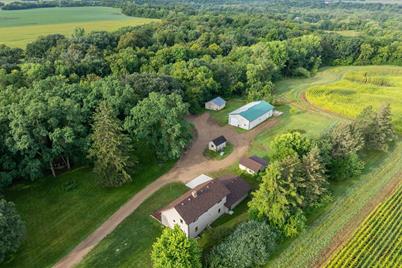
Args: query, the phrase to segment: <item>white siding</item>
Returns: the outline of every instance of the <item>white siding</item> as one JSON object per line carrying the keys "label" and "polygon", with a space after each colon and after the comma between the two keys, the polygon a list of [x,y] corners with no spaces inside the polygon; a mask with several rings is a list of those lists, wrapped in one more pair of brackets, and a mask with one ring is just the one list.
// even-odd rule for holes
{"label": "white siding", "polygon": [[226,197],[224,197],[220,202],[216,204],[203,214],[194,222],[192,223],[188,226],[189,230],[189,237],[195,237],[199,234],[208,226],[212,223],[218,218],[222,215],[228,212],[228,210],[224,205],[226,202]]}
{"label": "white siding", "polygon": [[187,236],[189,236],[188,229],[189,231],[189,227],[188,226],[181,217],[179,213],[177,212],[175,208],[171,208],[171,209],[166,210],[161,213],[161,223],[166,226],[170,228],[172,228],[177,224],[183,231]]}
{"label": "white siding", "polygon": [[211,141],[210,143],[209,141],[209,150],[215,151],[219,151],[223,150],[226,146],[226,142],[223,143],[218,146],[214,146],[216,145]]}
{"label": "white siding", "polygon": [[229,125],[230,125],[242,128],[242,129],[249,130],[255,127],[263,122],[269,118],[273,115],[273,110],[271,110],[258,118],[250,122],[245,118],[242,116],[238,114],[234,114],[234,115],[229,114]]}
{"label": "white siding", "polygon": [[240,128],[248,130],[249,128],[249,121],[240,115],[234,114],[236,115],[229,115],[229,125],[235,126],[236,127],[240,127]]}
{"label": "white siding", "polygon": [[205,108],[209,110],[214,110],[216,111],[221,110],[226,106],[224,105],[219,106],[212,102],[206,102],[205,104]]}
{"label": "white siding", "polygon": [[243,170],[252,175],[253,175],[257,174],[252,170],[240,164],[239,163],[239,167],[242,171]]}

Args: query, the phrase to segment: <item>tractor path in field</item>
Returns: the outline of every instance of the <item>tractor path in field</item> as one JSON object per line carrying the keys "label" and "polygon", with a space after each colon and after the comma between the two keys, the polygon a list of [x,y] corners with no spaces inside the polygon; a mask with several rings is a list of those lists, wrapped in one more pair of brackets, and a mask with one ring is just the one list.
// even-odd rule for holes
{"label": "tractor path in field", "polygon": [[[238,162],[241,157],[245,156],[254,137],[263,130],[276,124],[278,118],[272,118],[252,130],[240,134],[232,127],[227,125],[223,127],[219,126],[210,116],[207,112],[198,116],[190,116],[188,119],[195,127],[197,133],[196,137],[190,147],[170,171],[160,177],[136,194],[123,205],[97,229],[84,240],[80,243],[67,255],[53,266],[57,268],[66,268],[73,267],[79,263],[98,243],[115,229],[122,221],[136,210],[145,200],[162,187],[173,182],[181,182],[185,183],[197,176],[203,173],[215,172],[228,167]],[[208,160],[203,156],[203,152],[209,141],[223,134],[228,141],[234,145],[234,150],[230,155],[221,160]]]}

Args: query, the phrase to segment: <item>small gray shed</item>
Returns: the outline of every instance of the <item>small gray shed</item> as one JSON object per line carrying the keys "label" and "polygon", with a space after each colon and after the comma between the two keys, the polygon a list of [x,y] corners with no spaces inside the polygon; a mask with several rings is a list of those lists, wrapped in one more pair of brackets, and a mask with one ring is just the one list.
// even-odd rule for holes
{"label": "small gray shed", "polygon": [[216,111],[221,110],[225,107],[226,103],[226,101],[220,97],[217,97],[205,103],[205,108],[209,110],[213,110]]}

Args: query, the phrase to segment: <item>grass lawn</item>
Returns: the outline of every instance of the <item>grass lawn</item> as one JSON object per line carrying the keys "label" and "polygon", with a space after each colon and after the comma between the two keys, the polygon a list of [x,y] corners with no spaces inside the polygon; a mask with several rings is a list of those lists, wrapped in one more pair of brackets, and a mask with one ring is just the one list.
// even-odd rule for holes
{"label": "grass lawn", "polygon": [[114,189],[106,189],[96,184],[96,175],[88,168],[78,168],[55,178],[49,177],[30,183],[23,183],[15,185],[6,192],[6,199],[14,202],[19,212],[27,225],[27,238],[15,257],[10,263],[5,263],[0,267],[49,267],[70,251],[76,245],[99,226],[125,202],[148,184],[166,172],[173,166],[173,162],[159,164],[151,158],[144,155],[139,169],[133,176],[133,183]]}
{"label": "grass lawn", "polygon": [[235,99],[231,99],[227,100],[225,108],[219,111],[212,111],[208,110],[208,111],[211,116],[220,126],[224,126],[228,124],[228,114],[233,111],[242,106],[246,104],[247,102],[245,99],[241,98],[233,98]]}
{"label": "grass lawn", "polygon": [[324,131],[333,126],[340,121],[339,119],[331,118],[326,117],[326,116],[299,109],[293,106],[287,105],[276,106],[277,110],[284,112],[279,118],[280,119],[276,125],[271,128],[264,131],[256,137],[252,144],[250,152],[251,155],[257,155],[261,157],[270,157],[271,153],[269,146],[273,138],[277,135],[285,133],[292,130],[297,130],[311,137],[317,137]]}
{"label": "grass lawn", "polygon": [[227,142],[226,146],[223,151],[220,152],[216,152],[211,150],[210,151],[208,147],[204,150],[203,154],[206,158],[211,159],[217,160],[221,160],[225,158],[233,152],[234,146],[229,142]]}
{"label": "grass lawn", "polygon": [[307,99],[316,106],[322,107],[333,112],[352,118],[357,116],[366,106],[371,105],[377,110],[383,104],[390,103],[393,114],[393,121],[398,131],[402,134],[402,67],[386,66],[360,66],[358,67],[343,67],[333,68],[327,71],[341,75],[341,79],[336,80],[331,83],[310,86],[306,94]]}
{"label": "grass lawn", "polygon": [[156,220],[152,219],[149,215],[175,199],[188,190],[185,185],[178,183],[174,183],[166,186],[160,189],[144,202],[135,212],[125,219],[123,223],[109,235],[82,261],[78,267],[151,267],[150,253],[152,244],[161,233],[162,227]]}
{"label": "grass lawn", "polygon": [[107,7],[66,7],[62,8],[44,8],[8,11],[0,10],[0,34],[1,38],[0,42],[13,47],[19,47],[23,48],[28,43],[40,36],[57,33],[65,35],[71,35],[75,28],[83,28],[87,31],[112,31],[127,26],[134,26],[158,21],[160,20],[154,19],[129,17],[122,14],[119,9]]}

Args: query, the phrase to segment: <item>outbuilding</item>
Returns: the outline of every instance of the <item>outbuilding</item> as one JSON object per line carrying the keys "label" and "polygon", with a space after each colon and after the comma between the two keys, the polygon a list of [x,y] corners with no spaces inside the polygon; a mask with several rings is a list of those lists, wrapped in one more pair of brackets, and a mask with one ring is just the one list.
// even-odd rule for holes
{"label": "outbuilding", "polygon": [[205,103],[205,108],[209,110],[212,110],[217,111],[222,110],[225,106],[226,105],[226,101],[222,98],[221,97],[217,97]]}
{"label": "outbuilding", "polygon": [[267,166],[267,161],[264,159],[256,156],[252,156],[248,158],[242,158],[239,163],[239,168],[244,171],[252,175],[256,175],[257,174],[261,171],[265,169]]}
{"label": "outbuilding", "polygon": [[235,126],[244,129],[249,130],[260,124],[269,118],[273,115],[274,107],[266,101],[256,101],[247,104],[230,113],[229,114],[229,125]]}
{"label": "outbuilding", "polygon": [[224,150],[227,144],[227,141],[225,137],[224,136],[220,136],[209,142],[209,147],[208,145],[209,150],[211,150],[217,152]]}

